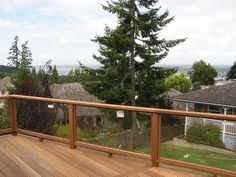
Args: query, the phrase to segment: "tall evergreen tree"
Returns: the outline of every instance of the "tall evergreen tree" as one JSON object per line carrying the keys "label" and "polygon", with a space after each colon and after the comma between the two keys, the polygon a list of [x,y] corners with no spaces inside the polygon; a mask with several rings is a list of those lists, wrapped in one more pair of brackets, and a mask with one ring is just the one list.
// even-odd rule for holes
{"label": "tall evergreen tree", "polygon": [[[164,91],[164,78],[175,72],[172,70],[165,70],[156,66],[159,61],[167,56],[169,49],[185,41],[185,39],[169,40],[158,37],[161,30],[174,20],[174,17],[169,17],[169,12],[160,13],[161,7],[156,7],[158,0],[120,0],[118,1],[109,1],[106,6],[104,4],[103,9],[117,16],[118,20],[118,24],[116,28],[112,29],[107,26],[105,28],[105,34],[102,36],[96,36],[93,41],[99,44],[99,48],[100,56],[95,55],[94,58],[102,65],[101,69],[97,70],[96,77],[97,80],[93,83],[92,89],[96,89],[94,93],[98,93],[98,96],[110,103],[128,104],[146,106],[156,106],[156,99],[157,95]],[[136,123],[135,113],[132,114],[132,128],[136,130]]]}
{"label": "tall evergreen tree", "polygon": [[50,83],[53,84],[59,84],[59,75],[55,64],[52,70],[51,78]]}
{"label": "tall evergreen tree", "polygon": [[12,44],[12,48],[11,46],[9,54],[10,56],[6,59],[10,60],[9,65],[17,69],[19,69],[20,65],[20,51],[18,47],[18,44],[19,40],[18,36],[15,36],[14,40]]}
{"label": "tall evergreen tree", "polygon": [[234,62],[234,63],[231,67],[227,74],[227,80],[232,79],[236,79],[236,62]]}
{"label": "tall evergreen tree", "polygon": [[21,65],[26,65],[24,66],[30,67],[32,63],[32,54],[31,50],[30,50],[28,45],[28,41],[26,41],[23,45],[22,43],[22,48],[20,62]]}

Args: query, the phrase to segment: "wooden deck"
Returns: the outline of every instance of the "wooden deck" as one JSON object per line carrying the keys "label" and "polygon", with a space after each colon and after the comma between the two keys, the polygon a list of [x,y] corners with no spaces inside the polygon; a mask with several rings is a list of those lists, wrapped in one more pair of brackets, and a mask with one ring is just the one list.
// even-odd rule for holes
{"label": "wooden deck", "polygon": [[162,166],[157,168],[153,167],[150,167],[151,162],[147,160],[133,158],[129,157],[114,156],[108,159],[107,154],[82,148],[75,149],[71,149],[67,146],[62,144],[47,141],[39,142],[38,139],[20,135],[14,136],[10,135],[0,136],[0,176],[20,177],[33,176],[54,176],[58,177],[63,176],[75,177],[73,176],[86,177],[90,176],[93,177],[99,177],[104,176],[110,177],[115,176],[120,177],[124,176],[147,177],[152,176],[159,177],[170,177],[174,176],[181,177],[199,177],[208,176],[197,172],[189,171],[182,168],[179,168],[167,166]]}

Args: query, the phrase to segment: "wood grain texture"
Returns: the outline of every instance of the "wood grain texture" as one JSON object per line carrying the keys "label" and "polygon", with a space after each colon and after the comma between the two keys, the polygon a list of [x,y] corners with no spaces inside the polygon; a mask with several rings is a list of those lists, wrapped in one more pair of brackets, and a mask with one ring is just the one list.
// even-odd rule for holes
{"label": "wood grain texture", "polygon": [[54,142],[46,141],[40,142],[35,138],[20,135],[16,136],[9,135],[0,136],[0,176],[22,177],[31,176],[29,177],[52,176],[60,177],[64,176],[77,177],[122,177],[124,176],[149,177],[153,176],[158,177],[173,176],[177,176],[186,177],[190,176],[195,177],[202,177],[208,175],[200,175],[195,172],[186,172],[185,170],[166,168],[167,167],[150,168],[150,161],[148,160],[132,158],[132,157],[113,156],[113,158],[109,158],[104,153],[82,148],[76,149],[71,149],[66,145]]}
{"label": "wood grain texture", "polygon": [[69,113],[69,141],[70,147],[71,149],[75,149],[76,147],[76,133],[77,129],[76,122],[76,105],[69,105],[68,111]]}
{"label": "wood grain texture", "polygon": [[153,113],[151,119],[151,149],[152,155],[151,153],[152,162],[152,166],[154,167],[158,167],[159,165],[160,154],[161,138],[161,118],[160,114]]}
{"label": "wood grain texture", "polygon": [[[27,100],[41,101],[55,103],[67,104],[71,104],[79,106],[93,107],[100,108],[104,108],[118,110],[123,110],[140,112],[153,113],[164,114],[168,115],[185,116],[200,118],[205,118],[221,120],[236,121],[236,116],[234,115],[229,115],[217,114],[200,112],[196,112],[188,111],[190,112],[184,111],[165,109],[149,108],[145,107],[129,106],[127,106],[111,104],[95,103],[91,102],[86,102],[69,100],[57,99],[31,96],[15,95],[9,95],[8,98]],[[1,100],[1,95],[0,98]]]}

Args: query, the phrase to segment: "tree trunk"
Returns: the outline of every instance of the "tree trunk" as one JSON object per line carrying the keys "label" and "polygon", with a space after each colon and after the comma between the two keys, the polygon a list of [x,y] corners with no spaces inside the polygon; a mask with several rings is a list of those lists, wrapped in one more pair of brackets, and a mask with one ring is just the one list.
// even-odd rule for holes
{"label": "tree trunk", "polygon": [[[134,56],[135,48],[135,21],[133,20],[135,17],[135,0],[132,0],[133,5],[132,10],[132,17],[133,17],[131,26],[131,35],[132,45],[130,50],[131,56],[130,64],[131,74],[131,104],[132,106],[136,106],[135,96],[136,96],[135,78],[135,54]],[[137,123],[136,112],[133,111],[132,114],[132,131],[136,131],[137,129]]]}

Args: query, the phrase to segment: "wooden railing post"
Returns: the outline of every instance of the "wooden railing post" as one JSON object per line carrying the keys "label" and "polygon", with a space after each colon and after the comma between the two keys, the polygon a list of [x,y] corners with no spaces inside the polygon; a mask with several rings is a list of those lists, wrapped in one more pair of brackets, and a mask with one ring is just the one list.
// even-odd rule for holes
{"label": "wooden railing post", "polygon": [[159,167],[160,153],[161,137],[161,115],[156,113],[153,113],[151,119],[151,155],[152,163],[152,167]]}
{"label": "wooden railing post", "polygon": [[76,121],[76,105],[74,105],[70,104],[69,107],[68,112],[69,110],[69,140],[70,148],[75,149],[76,147],[76,134],[77,130]]}
{"label": "wooden railing post", "polygon": [[9,101],[9,105],[10,117],[11,121],[12,135],[17,135],[17,112],[16,103],[16,99],[12,98],[10,98]]}

